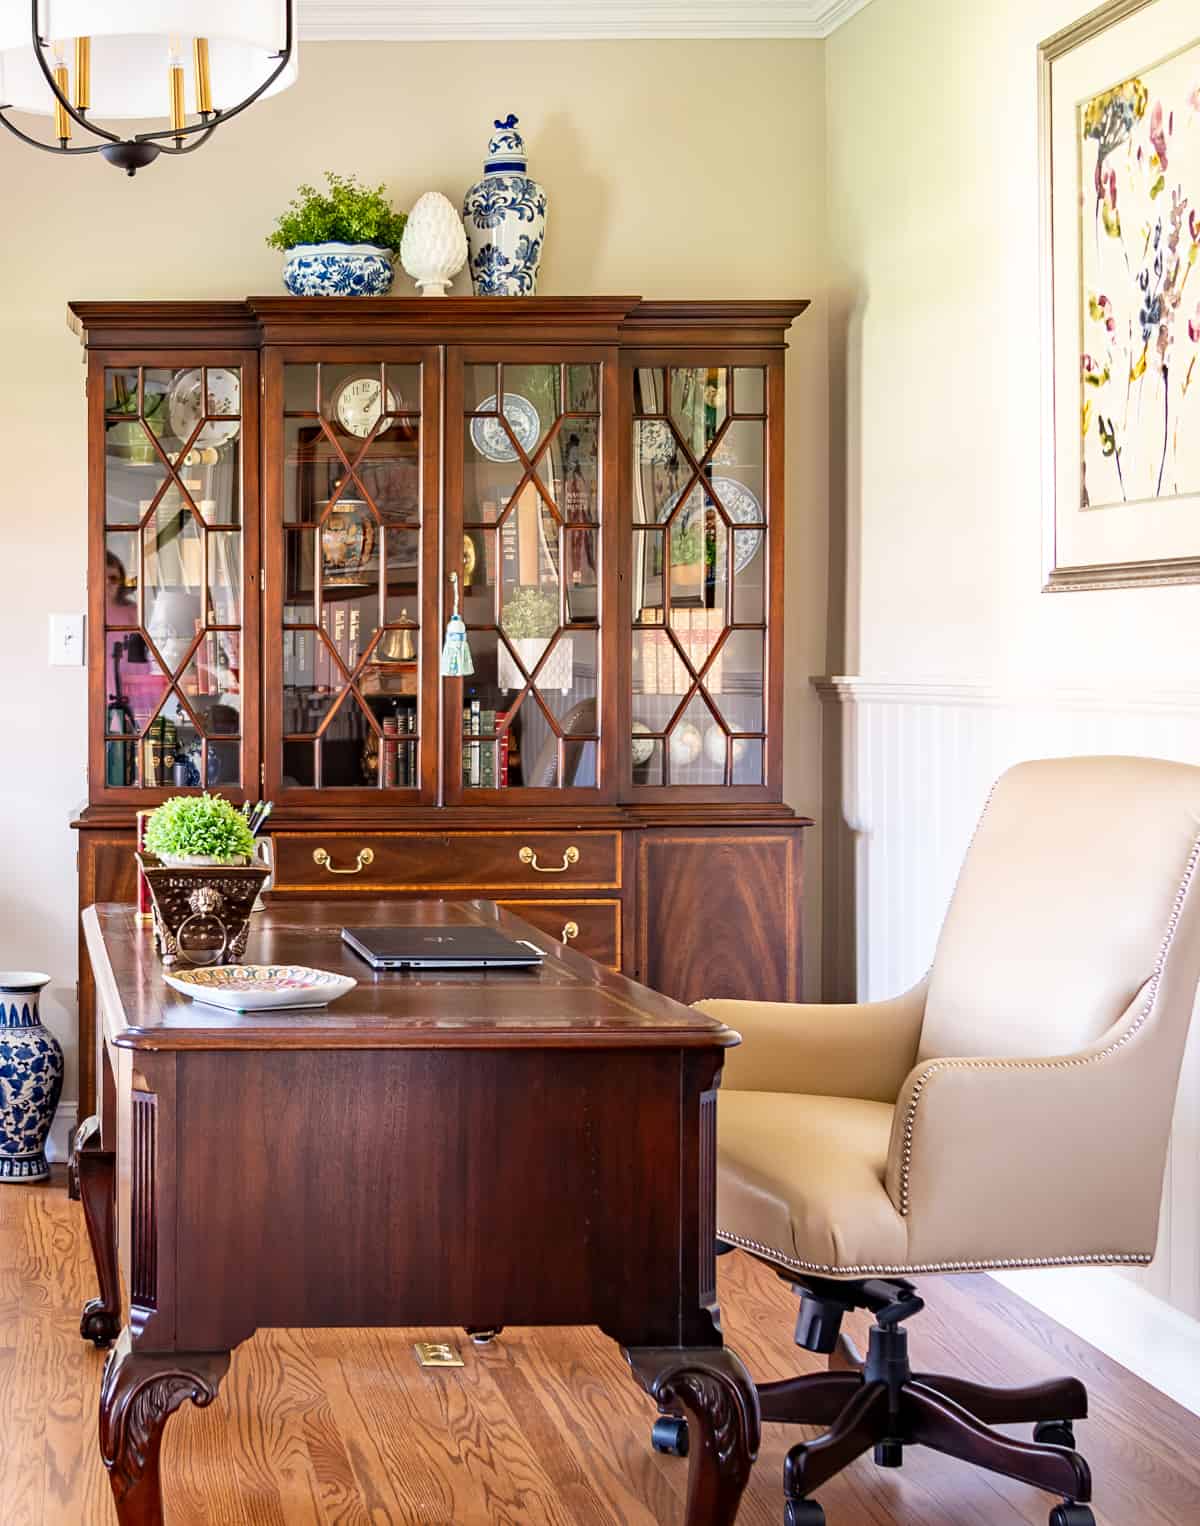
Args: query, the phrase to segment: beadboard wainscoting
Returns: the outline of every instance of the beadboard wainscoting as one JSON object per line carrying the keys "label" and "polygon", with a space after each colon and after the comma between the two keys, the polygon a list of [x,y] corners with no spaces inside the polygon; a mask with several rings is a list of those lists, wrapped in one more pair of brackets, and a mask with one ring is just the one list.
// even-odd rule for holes
{"label": "beadboard wainscoting", "polygon": [[[1023,759],[1084,754],[1132,754],[1200,763],[1200,686],[1164,690],[1153,686],[1047,687],[841,677],[814,680],[823,702],[824,817],[823,963],[826,1000],[878,999],[905,990],[926,971],[965,850],[992,783],[1004,769]],[[1162,1310],[1176,1348],[1181,1328],[1195,1335],[1188,1366],[1200,1361],[1200,1024],[1196,1021],[1185,1057],[1166,1178],[1158,1253],[1151,1267],[1133,1270],[1019,1274],[1009,1284],[1038,1304],[1062,1320],[1069,1283],[1077,1287],[1081,1334],[1129,1365],[1128,1342],[1115,1330],[1122,1320],[1121,1295],[1129,1280],[1188,1319],[1185,1323]],[[1142,1365],[1137,1370],[1192,1408],[1200,1409],[1200,1385],[1191,1377],[1185,1394],[1170,1373],[1153,1374]],[[1137,1297],[1128,1317],[1152,1321],[1156,1305]],[[1148,1353],[1154,1342],[1139,1340],[1134,1348]]]}

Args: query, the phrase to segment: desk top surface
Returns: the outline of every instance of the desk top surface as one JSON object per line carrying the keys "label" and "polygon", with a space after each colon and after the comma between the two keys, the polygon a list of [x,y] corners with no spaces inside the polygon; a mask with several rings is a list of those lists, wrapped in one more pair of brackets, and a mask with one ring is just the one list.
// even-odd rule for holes
{"label": "desk top surface", "polygon": [[[83,920],[107,1042],[139,1050],[462,1048],[724,1048],[739,1043],[738,1035],[722,1023],[606,969],[485,900],[461,902],[373,900],[353,903],[314,900],[274,905],[254,916],[243,963],[302,964],[355,976],[358,986],[327,1008],[239,1014],[193,1002],[166,985],[149,926],[138,921],[133,906],[110,903],[87,907]],[[526,970],[375,972],[341,943],[341,928],[348,920],[355,925],[486,923],[521,937],[533,937],[550,952],[541,968]]]}

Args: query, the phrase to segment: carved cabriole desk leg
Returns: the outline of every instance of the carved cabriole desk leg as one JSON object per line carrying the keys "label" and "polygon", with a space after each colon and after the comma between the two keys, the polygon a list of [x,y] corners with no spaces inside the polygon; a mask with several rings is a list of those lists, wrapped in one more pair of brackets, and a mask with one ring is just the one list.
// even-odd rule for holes
{"label": "carved cabriole desk leg", "polygon": [[724,1348],[625,1348],[625,1354],[636,1378],[662,1409],[685,1413],[691,1434],[685,1526],[732,1526],[760,1443],[760,1415],[755,1385],[738,1356]]}
{"label": "carved cabriole desk leg", "polygon": [[141,1353],[132,1349],[129,1329],[124,1330],[113,1348],[105,1369],[100,1400],[99,1435],[101,1454],[110,1479],[119,1526],[163,1526],[159,1463],[163,1429],[168,1418],[186,1398],[202,1408],[212,1402],[230,1362],[230,1353]]}
{"label": "carved cabriole desk leg", "polygon": [[76,1131],[70,1167],[72,1194],[81,1200],[99,1288],[99,1296],[85,1303],[80,1324],[80,1336],[102,1348],[110,1345],[121,1329],[121,1311],[116,1238],[115,1154],[100,1148],[100,1120],[94,1116],[84,1121]]}

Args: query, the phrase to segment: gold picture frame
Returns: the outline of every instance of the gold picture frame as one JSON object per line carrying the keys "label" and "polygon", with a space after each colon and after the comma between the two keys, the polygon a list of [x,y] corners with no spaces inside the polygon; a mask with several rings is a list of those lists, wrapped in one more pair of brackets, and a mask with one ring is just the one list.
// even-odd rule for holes
{"label": "gold picture frame", "polygon": [[1200,101],[1181,82],[1200,72],[1200,19],[1193,0],[1110,0],[1039,46],[1039,127],[1042,209],[1044,591],[1054,592],[1200,582],[1200,179]]}

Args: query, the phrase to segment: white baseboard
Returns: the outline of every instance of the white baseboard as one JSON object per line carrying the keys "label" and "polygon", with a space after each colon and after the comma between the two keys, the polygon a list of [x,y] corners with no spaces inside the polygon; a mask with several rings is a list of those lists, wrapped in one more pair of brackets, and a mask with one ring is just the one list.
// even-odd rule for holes
{"label": "white baseboard", "polygon": [[1089,1268],[1076,1271],[1046,1270],[992,1274],[996,1280],[1193,1413],[1200,1415],[1200,1323],[1111,1269]]}
{"label": "white baseboard", "polygon": [[47,1139],[46,1152],[47,1158],[51,1163],[67,1161],[70,1151],[71,1139],[77,1124],[78,1104],[74,1101],[66,1101],[59,1104]]}

